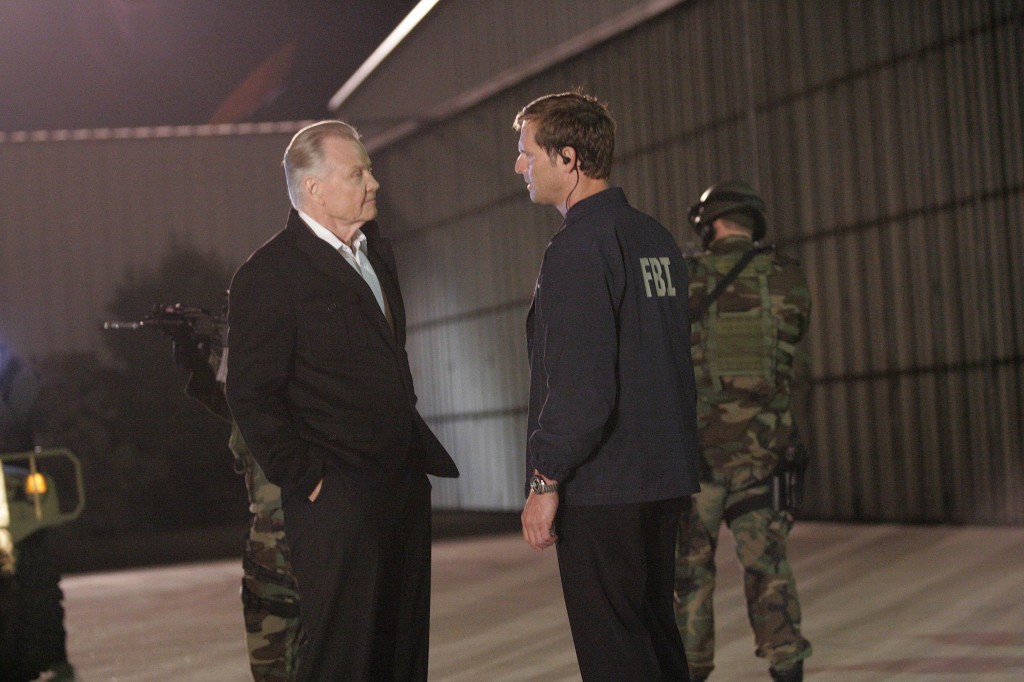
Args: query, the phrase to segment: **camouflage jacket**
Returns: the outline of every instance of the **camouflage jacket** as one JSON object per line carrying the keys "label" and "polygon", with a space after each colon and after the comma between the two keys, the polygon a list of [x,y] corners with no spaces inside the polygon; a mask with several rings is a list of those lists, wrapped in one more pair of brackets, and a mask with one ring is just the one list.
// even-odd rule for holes
{"label": "camouflage jacket", "polygon": [[[698,419],[702,457],[702,479],[715,481],[737,491],[763,481],[770,476],[778,461],[777,453],[787,445],[793,426],[791,387],[807,368],[809,357],[796,346],[807,330],[811,305],[810,295],[802,269],[796,260],[771,251],[755,256],[737,278],[711,303],[700,318],[691,317],[691,348],[698,388]],[[708,251],[688,261],[690,310],[696,311],[705,297],[753,245],[748,237],[727,237],[714,242]]]}
{"label": "camouflage jacket", "polygon": [[226,374],[226,353],[222,356],[211,352],[207,367],[194,369],[191,374],[186,389],[186,394],[203,405],[213,414],[231,424],[231,432],[228,445],[235,458],[235,470],[244,476],[249,502],[249,511],[256,516],[272,518],[276,521],[280,521],[283,530],[283,515],[280,488],[267,480],[265,474],[253,457],[230,413],[224,394],[224,378]]}

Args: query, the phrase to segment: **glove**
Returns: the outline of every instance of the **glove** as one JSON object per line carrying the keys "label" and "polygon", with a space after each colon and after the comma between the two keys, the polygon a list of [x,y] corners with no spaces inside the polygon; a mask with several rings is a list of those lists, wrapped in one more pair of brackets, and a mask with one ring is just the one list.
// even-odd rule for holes
{"label": "glove", "polygon": [[210,369],[208,364],[210,351],[209,344],[203,341],[189,337],[178,337],[173,339],[172,344],[173,358],[176,365],[181,368],[194,372],[199,372]]}

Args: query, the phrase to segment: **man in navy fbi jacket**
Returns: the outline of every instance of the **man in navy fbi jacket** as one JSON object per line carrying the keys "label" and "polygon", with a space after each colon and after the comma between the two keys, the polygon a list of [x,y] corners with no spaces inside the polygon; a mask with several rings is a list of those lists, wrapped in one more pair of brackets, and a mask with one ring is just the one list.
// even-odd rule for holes
{"label": "man in navy fbi jacket", "polygon": [[695,385],[688,339],[687,276],[681,253],[669,232],[658,222],[630,206],[622,190],[609,184],[615,125],[605,105],[578,91],[540,97],[519,112],[513,126],[520,134],[516,172],[524,177],[533,203],[554,205],[565,218],[545,252],[527,321],[531,376],[526,459],[527,497],[522,516],[524,540],[537,551],[556,545],[564,597],[583,680],[688,680],[686,657],[672,613],[675,529],[690,495],[698,490]]}

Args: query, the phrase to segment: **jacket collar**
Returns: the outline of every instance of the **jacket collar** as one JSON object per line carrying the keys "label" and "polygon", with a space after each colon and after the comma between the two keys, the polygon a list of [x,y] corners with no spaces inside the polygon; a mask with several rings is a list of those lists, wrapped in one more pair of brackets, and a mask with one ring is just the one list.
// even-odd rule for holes
{"label": "jacket collar", "polygon": [[612,207],[629,205],[624,192],[621,187],[611,187],[588,197],[573,205],[566,214],[562,224],[562,229],[569,227],[573,223],[577,222],[594,213],[607,210]]}
{"label": "jacket collar", "polygon": [[317,270],[344,285],[357,294],[362,307],[367,309],[367,315],[375,319],[381,332],[392,342],[397,341],[399,346],[403,345],[405,324],[404,305],[398,284],[394,258],[390,240],[381,235],[379,226],[374,220],[364,224],[361,229],[367,240],[367,255],[377,275],[393,316],[394,330],[390,328],[369,286],[358,272],[346,262],[341,254],[313,232],[293,208],[290,213],[285,232],[292,236],[299,251],[303,253]]}

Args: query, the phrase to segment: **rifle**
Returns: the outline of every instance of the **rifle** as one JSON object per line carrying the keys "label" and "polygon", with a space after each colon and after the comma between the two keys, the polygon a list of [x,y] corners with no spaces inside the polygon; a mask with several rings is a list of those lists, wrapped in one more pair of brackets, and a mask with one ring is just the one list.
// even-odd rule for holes
{"label": "rifle", "polygon": [[221,355],[223,351],[226,323],[224,316],[215,317],[205,309],[196,307],[187,307],[177,303],[172,305],[155,304],[149,315],[138,321],[108,321],[103,323],[103,330],[136,330],[144,328],[152,328],[160,331],[171,339],[174,345],[174,359],[176,364],[181,367],[194,370],[207,363],[211,353]]}
{"label": "rifle", "polygon": [[201,403],[215,415],[226,420],[230,420],[230,413],[224,395],[223,387],[218,383],[210,358],[214,356],[219,360],[224,357],[227,325],[226,316],[215,317],[203,308],[183,306],[179,303],[173,305],[155,304],[150,314],[141,320],[132,322],[109,321],[103,323],[104,330],[136,330],[146,328],[157,329],[172,340],[173,358],[177,366],[191,372],[185,394]]}

